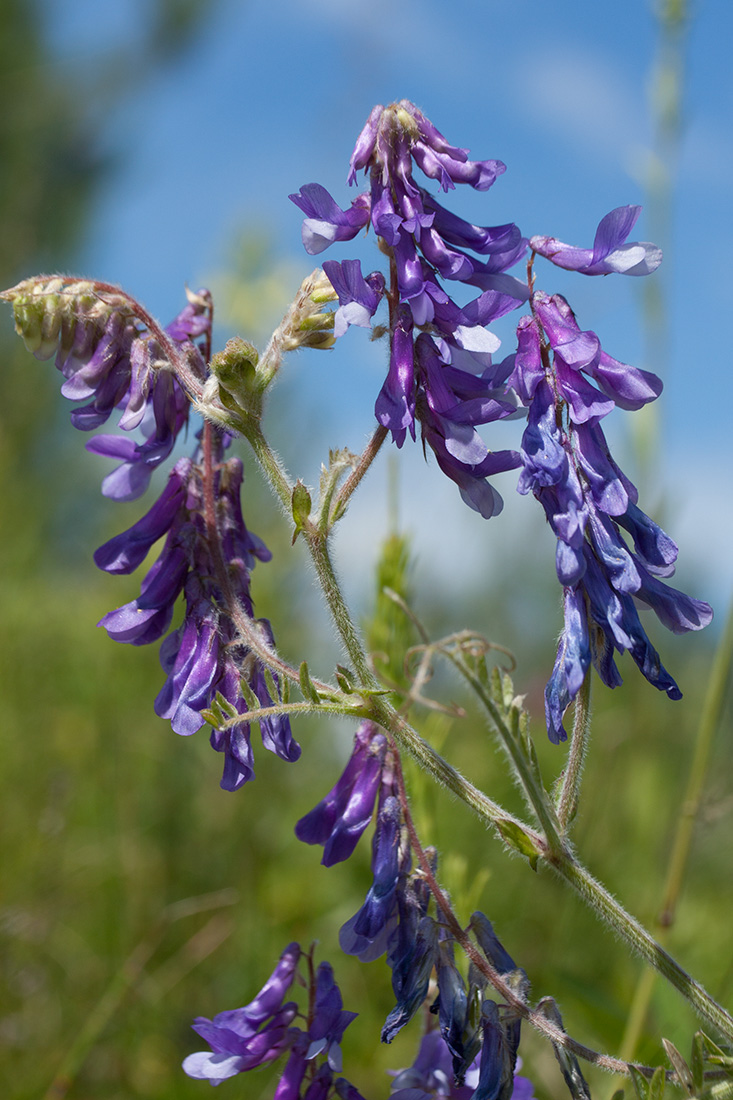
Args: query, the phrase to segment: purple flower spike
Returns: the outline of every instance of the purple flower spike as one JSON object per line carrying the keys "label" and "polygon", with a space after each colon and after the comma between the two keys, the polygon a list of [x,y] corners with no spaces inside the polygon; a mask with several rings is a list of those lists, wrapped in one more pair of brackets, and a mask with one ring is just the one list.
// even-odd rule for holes
{"label": "purple flower spike", "polygon": [[[556,572],[564,591],[565,626],[558,645],[554,669],[544,692],[548,735],[554,743],[567,739],[562,715],[576,696],[591,665],[610,688],[622,682],[613,655],[627,650],[647,680],[674,700],[682,696],[676,683],[665,669],[640,622],[634,602],[648,603],[663,624],[676,633],[703,628],[713,616],[709,606],[665,585],[659,578],[671,576],[678,551],[673,541],[637,507],[637,491],[612,459],[600,422],[616,406],[636,410],[661,393],[661,382],[654,375],[628,367],[605,354],[595,333],[581,330],[566,299],[537,291],[531,296],[532,318],[522,318],[517,330],[518,348],[509,382],[529,412],[522,442],[522,468],[517,491],[532,492],[541,504],[556,538]],[[617,232],[628,234],[634,219],[628,216]],[[619,529],[623,528],[631,537],[631,548]],[[606,248],[611,230],[603,234]]]}
{"label": "purple flower spike", "polygon": [[560,267],[589,275],[601,275],[616,273],[637,276],[647,275],[656,270],[662,260],[662,252],[658,247],[647,242],[637,242],[625,243],[641,211],[641,206],[627,206],[614,209],[602,219],[597,228],[593,249],[583,249],[568,245],[552,237],[535,236],[529,239],[530,248]]}
{"label": "purple flower spike", "polygon": [[[501,497],[485,480],[488,474],[516,467],[520,457],[511,451],[492,456],[474,427],[514,413],[514,403],[505,399],[504,384],[508,370],[499,379],[491,358],[501,343],[485,326],[528,298],[528,287],[505,272],[525,255],[527,243],[514,223],[491,227],[471,224],[448,211],[413,176],[416,167],[447,191],[462,183],[486,191],[506,168],[499,160],[470,161],[467,150],[450,144],[413,103],[404,100],[372,110],[352,152],[350,184],[362,168],[369,177],[370,193],[357,196],[350,211],[343,211],[324,188],[312,183],[290,198],[307,214],[302,233],[307,252],[319,252],[335,241],[351,239],[361,226],[370,224],[390,262],[391,286],[374,285],[374,274],[364,279],[357,261],[323,265],[340,299],[333,332],[340,337],[350,324],[368,326],[383,292],[389,299],[390,367],[375,404],[376,421],[391,432],[394,443],[401,448],[409,434],[416,439],[416,421],[420,422],[423,441],[434,450],[440,469],[456,482],[466,503],[487,518],[501,511]],[[460,308],[443,289],[441,281],[460,282],[483,291],[479,298]],[[440,366],[426,366],[431,355]]]}
{"label": "purple flower spike", "polygon": [[371,722],[364,721],[356,733],[354,748],[344,771],[336,785],[315,808],[297,822],[295,829],[296,837],[307,844],[324,844],[323,865],[331,866],[348,858],[352,853],[360,837],[371,821],[376,796],[379,789],[387,746],[386,739]]}

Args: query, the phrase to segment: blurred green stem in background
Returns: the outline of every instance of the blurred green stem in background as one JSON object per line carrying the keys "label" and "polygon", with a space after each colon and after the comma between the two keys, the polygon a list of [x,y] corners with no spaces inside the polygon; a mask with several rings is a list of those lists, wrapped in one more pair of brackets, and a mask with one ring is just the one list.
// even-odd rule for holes
{"label": "blurred green stem in background", "polygon": [[[673,925],[690,854],[694,830],[701,809],[703,792],[715,735],[719,727],[733,668],[733,603],[732,599],[725,632],[717,649],[699,722],[693,758],[686,791],[679,805],[679,815],[669,860],[661,908],[656,919],[657,939],[662,946],[669,938],[669,930]],[[639,978],[621,1046],[621,1056],[625,1061],[633,1058],[644,1028],[655,982],[655,971],[645,970]]]}

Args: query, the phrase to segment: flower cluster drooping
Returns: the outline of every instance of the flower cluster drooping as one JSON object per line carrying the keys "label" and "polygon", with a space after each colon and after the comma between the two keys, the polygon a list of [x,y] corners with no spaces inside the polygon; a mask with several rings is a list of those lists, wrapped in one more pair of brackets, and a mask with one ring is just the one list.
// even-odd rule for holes
{"label": "flower cluster drooping", "polygon": [[[542,235],[526,241],[513,223],[496,227],[473,226],[446,210],[413,176],[413,162],[445,192],[461,182],[486,191],[506,168],[500,161],[469,161],[466,150],[451,145],[412,103],[405,100],[372,111],[351,155],[350,184],[362,169],[369,173],[370,185],[344,212],[321,184],[308,184],[290,198],[304,211],[303,240],[308,253],[318,253],[335,242],[352,240],[361,229],[371,227],[390,263],[389,285],[378,271],[364,278],[358,260],[328,261],[323,265],[340,300],[333,334],[340,337],[350,325],[369,326],[383,296],[389,303],[390,367],[375,406],[376,417],[400,447],[417,422],[441,469],[458,484],[464,500],[487,519],[501,511],[501,498],[486,476],[519,467],[518,492],[535,494],[558,541],[556,568],[564,591],[565,625],[546,692],[547,731],[552,741],[566,740],[562,716],[577,694],[591,664],[611,688],[622,682],[612,656],[628,650],[645,677],[672,698],[680,698],[679,688],[664,668],[638,617],[636,600],[652,607],[664,625],[676,633],[703,628],[713,616],[708,604],[690,598],[662,582],[674,572],[675,544],[638,507],[636,490],[613,461],[599,423],[615,407],[633,411],[658,397],[662,387],[659,378],[609,357],[594,332],[581,332],[566,299],[534,290],[533,273],[525,283],[507,272],[528,252],[581,275],[647,275],[658,267],[662,254],[654,244],[627,241],[640,213],[640,206],[617,207],[600,221],[592,248],[579,248]],[[476,427],[513,414],[518,404],[529,410],[520,451],[489,452]],[[518,323],[516,352],[495,364],[492,357],[501,343],[485,325],[527,302],[532,312]],[[481,296],[460,307],[442,287],[447,281],[481,289]],[[629,535],[634,549],[627,547],[621,528]]]}
{"label": "flower cluster drooping", "polygon": [[[664,668],[641,623],[635,601],[649,605],[668,628],[677,633],[706,626],[713,614],[709,606],[664,584],[661,579],[672,575],[678,547],[637,505],[638,492],[612,459],[600,422],[615,406],[635,410],[658,397],[662,384],[656,376],[616,361],[604,352],[595,333],[581,330],[566,299],[537,291],[531,297],[532,316],[520,320],[515,370],[509,380],[529,414],[522,442],[523,465],[518,488],[521,493],[534,492],[557,539],[556,572],[564,590],[565,627],[559,643],[554,670],[545,692],[547,727],[552,742],[564,741],[563,713],[580,688],[591,662],[609,688],[622,683],[613,655],[628,650],[646,679],[674,699],[682,697],[676,683]],[[631,539],[633,550],[625,543],[622,527]]]}
{"label": "flower cluster drooping", "polygon": [[[396,1001],[382,1028],[382,1041],[390,1043],[430,997],[431,980],[437,990],[429,1010],[438,1017],[439,1034],[446,1047],[434,1047],[436,1081],[442,1080],[447,1051],[451,1066],[450,1080],[460,1091],[434,1094],[463,1098],[460,1088],[471,1071],[476,1070],[475,1100],[495,1100],[511,1096],[520,1033],[518,1020],[509,1017],[486,995],[487,979],[474,964],[470,965],[467,985],[454,960],[455,941],[444,921],[434,914],[430,882],[422,870],[411,871],[411,850],[399,792],[399,782],[391,749],[373,722],[363,722],[355,737],[353,751],[337,784],[319,804],[296,825],[296,835],[303,841],[324,845],[323,863],[328,866],[348,858],[371,820],[376,802],[376,822],[372,846],[373,882],[359,911],[342,926],[339,939],[342,950],[367,962],[386,954]],[[508,978],[523,999],[529,989],[526,976],[505,951],[484,914],[476,912],[469,927],[489,964],[498,975]],[[433,878],[437,863],[435,851],[427,850]]]}
{"label": "flower cluster drooping", "polygon": [[[192,1078],[207,1080],[214,1086],[229,1078],[287,1058],[272,1100],[364,1100],[361,1092],[341,1074],[343,1066],[341,1039],[357,1013],[344,1010],[341,994],[330,965],[323,961],[314,973],[312,958],[293,942],[284,950],[274,971],[254,1000],[241,1008],[218,1013],[212,1020],[199,1016],[192,1026],[211,1048],[186,1056],[182,1069]],[[442,1008],[440,1030],[430,1029],[424,1034],[413,1066],[394,1073],[390,1100],[512,1100],[532,1100],[532,1083],[517,1074],[518,1029],[492,1001],[484,1000],[478,1007],[473,1053],[462,1074],[455,1074],[456,1057],[454,1047],[444,1033]],[[284,1000],[292,989],[301,960],[307,963],[308,1012],[304,1018],[295,1000]],[[503,953],[487,921],[489,935]],[[480,942],[487,929],[476,932]],[[497,966],[496,956],[486,955]]]}
{"label": "flower cluster drooping", "polygon": [[[163,639],[160,659],[167,677],[154,708],[181,735],[191,735],[205,724],[203,713],[218,699],[231,720],[211,733],[211,745],[225,756],[222,787],[233,791],[255,776],[248,721],[236,722],[236,715],[247,712],[242,680],[265,708],[274,702],[261,663],[253,656],[234,619],[240,613],[266,650],[272,650],[273,636],[267,620],[254,620],[249,581],[255,560],[269,561],[270,551],[244,525],[240,496],[243,474],[241,459],[223,457],[230,438],[209,426],[194,458],[177,461],[159,498],[140,520],[98,549],[93,557],[100,570],[123,575],[138,569],[158,539],[166,538],[160,555],[143,580],[138,598],[104,616],[100,623],[114,640],[139,646]],[[37,358],[46,359],[56,352],[56,365],[63,375],[62,395],[89,403],[71,412],[73,426],[89,432],[105,423],[116,409],[120,414],[118,426],[130,434],[137,428],[142,436],[95,435],[87,445],[88,451],[123,461],[103,482],[103,492],[117,501],[134,500],[144,492],[155,468],[168,458],[189,417],[190,401],[182,382],[192,377],[202,386],[207,378],[212,306],[208,290],[189,294],[188,304],[169,326],[163,330],[134,299],[108,284],[43,276],[25,281],[3,295],[13,302],[17,329]],[[274,715],[259,722],[264,745],[285,760],[296,761],[300,754],[286,716]],[[183,624],[168,635],[176,602],[182,594],[186,602]]]}

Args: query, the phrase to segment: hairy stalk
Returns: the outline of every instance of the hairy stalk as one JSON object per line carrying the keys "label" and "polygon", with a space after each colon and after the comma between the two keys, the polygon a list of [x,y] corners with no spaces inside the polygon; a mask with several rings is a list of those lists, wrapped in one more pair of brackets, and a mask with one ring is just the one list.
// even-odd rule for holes
{"label": "hairy stalk", "polygon": [[332,511],[334,515],[342,514],[350,498],[358,487],[361,481],[371,466],[387,436],[387,429],[380,425],[375,431],[372,437],[362,453],[356,467],[344,483],[336,497]]}
{"label": "hairy stalk", "polygon": [[253,450],[256,458],[260,465],[271,488],[281,504],[287,516],[291,517],[292,498],[293,486],[282,464],[267,442],[262,431],[259,421],[250,418],[242,421],[242,431]]}
{"label": "hairy stalk", "polygon": [[268,707],[261,707],[222,721],[217,724],[219,729],[235,728],[244,721],[257,722],[265,718],[287,714],[299,715],[313,713],[348,717],[367,718],[368,714],[367,710],[348,705],[340,705],[335,703],[323,702],[316,703],[305,701],[290,703],[281,703]]}
{"label": "hairy stalk", "polygon": [[547,845],[552,855],[561,856],[564,851],[564,846],[557,829],[557,825],[544,792],[526,757],[522,753],[517,741],[508,728],[496,704],[477,677],[448,651],[449,658],[471,686],[487,712],[521,782],[527,799],[534,810],[545,835]]}
{"label": "hairy stalk", "polygon": [[703,987],[689,975],[634,917],[630,915],[602,885],[580,864],[571,857],[552,863],[553,870],[581,896],[600,918],[612,927],[626,943],[681,993],[698,1015],[729,1040],[733,1042],[733,1017],[711,997]]}
{"label": "hairy stalk", "polygon": [[556,805],[558,818],[562,831],[566,832],[577,811],[582,771],[590,734],[590,671],[588,671],[575,701],[574,721],[569,752],[560,790]]}

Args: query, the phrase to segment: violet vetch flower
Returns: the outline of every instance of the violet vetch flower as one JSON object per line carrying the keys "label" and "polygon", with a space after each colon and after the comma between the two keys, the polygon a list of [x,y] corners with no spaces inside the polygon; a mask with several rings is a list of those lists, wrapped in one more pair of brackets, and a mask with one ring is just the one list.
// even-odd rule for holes
{"label": "violet vetch flower", "polygon": [[390,795],[384,801],[379,810],[373,843],[372,868],[374,879],[363,905],[357,913],[341,927],[339,938],[340,946],[345,953],[359,956],[365,962],[378,958],[387,948],[391,933],[397,925],[397,893],[405,863],[409,858],[409,852],[401,846],[401,813],[398,800]]}
{"label": "violet vetch flower", "polygon": [[[655,399],[661,391],[661,381],[650,373],[620,363],[604,353],[595,332],[581,331],[566,299],[537,292],[531,298],[532,315],[519,321],[518,348],[509,382],[529,412],[522,443],[522,469],[518,485],[519,493],[532,492],[542,505],[557,540],[556,571],[564,590],[565,627],[559,642],[554,669],[545,693],[548,734],[554,743],[567,739],[562,715],[577,694],[591,663],[609,688],[622,682],[613,655],[627,650],[647,680],[674,700],[682,697],[676,682],[665,670],[639,619],[637,603],[651,607],[665,626],[676,633],[703,628],[712,618],[712,609],[661,582],[673,574],[677,551],[674,542],[637,507],[638,492],[612,459],[600,422],[616,405],[632,411]],[[630,535],[630,547],[620,531],[620,527]]]}
{"label": "violet vetch flower", "polygon": [[309,1060],[322,1054],[326,1055],[329,1068],[337,1073],[342,1070],[342,1057],[339,1045],[346,1029],[359,1013],[344,1011],[341,994],[338,986],[335,982],[332,967],[325,961],[319,965],[316,977],[316,990],[313,1017],[308,1029],[310,1045],[306,1056]]}
{"label": "violet vetch flower", "polygon": [[[526,253],[526,243],[515,224],[487,227],[472,225],[445,209],[413,176],[413,163],[445,192],[461,182],[483,192],[506,168],[500,161],[469,161],[467,151],[451,145],[411,102],[404,100],[372,111],[351,157],[350,183],[362,169],[369,174],[369,191],[359,194],[348,211],[343,211],[322,187],[311,183],[290,198],[307,214],[302,233],[307,252],[318,252],[334,241],[351,239],[362,226],[371,225],[391,261],[389,370],[374,407],[378,422],[390,431],[397,446],[402,446],[409,432],[414,440],[419,422],[423,441],[433,449],[440,469],[457,484],[465,503],[487,518],[501,511],[502,500],[485,478],[516,467],[521,461],[515,451],[490,452],[475,428],[515,412],[491,359],[500,342],[485,326],[529,297],[526,286],[505,272]],[[364,279],[357,261],[324,264],[340,299],[333,334],[342,336],[349,324],[369,325],[383,291],[374,274]],[[442,287],[441,280],[465,284],[484,292],[465,306],[457,306]]]}
{"label": "violet vetch flower", "polygon": [[662,250],[648,242],[626,242],[641,212],[641,207],[630,205],[615,209],[605,216],[597,226],[593,249],[583,249],[568,245],[552,237],[533,236],[529,242],[530,248],[559,267],[589,275],[602,275],[613,273],[640,276],[653,272],[661,264]]}
{"label": "violet vetch flower", "polygon": [[297,822],[295,829],[296,837],[306,843],[324,845],[324,853],[321,861],[324,866],[331,866],[348,858],[352,853],[360,837],[370,822],[381,780],[387,745],[386,739],[373,723],[364,721],[355,735],[354,748],[344,771],[336,785],[315,808]]}
{"label": "violet vetch flower", "polygon": [[[142,582],[139,598],[107,614],[100,622],[114,640],[139,645],[159,640],[170,627],[177,599],[183,593],[186,602],[183,623],[162,642],[160,660],[167,678],[154,704],[157,715],[170,720],[175,733],[190,736],[206,723],[202,713],[220,696],[235,712],[245,714],[248,708],[241,689],[242,669],[246,669],[250,687],[264,708],[273,704],[261,664],[250,659],[247,647],[238,641],[234,625],[227,615],[204,517],[202,467],[195,462],[181,458],[172,471],[162,495],[141,520],[96,551],[95,564],[111,573],[129,573],[139,566],[156,540],[166,536],[162,552]],[[241,511],[240,494],[243,472],[239,458],[220,461],[214,489],[219,534],[231,591],[266,645],[272,648],[272,635],[267,620],[254,620],[248,579],[256,559],[268,560],[271,555],[263,543],[246,528]],[[226,754],[222,786],[233,791],[255,776],[249,734],[249,723],[212,730],[211,747]],[[259,722],[264,746],[288,762],[298,759],[300,752],[286,716],[272,716]]]}
{"label": "violet vetch flower", "polygon": [[384,276],[378,272],[373,272],[365,278],[362,274],[360,260],[347,260],[342,263],[335,261],[324,261],[323,269],[338,297],[339,307],[335,314],[333,334],[337,338],[344,334],[350,324],[368,328],[377,309],[384,291]]}
{"label": "violet vetch flower", "polygon": [[430,1011],[438,1014],[440,1033],[451,1053],[454,1078],[458,1084],[463,1084],[467,1073],[479,1052],[481,1044],[481,1013],[482,995],[487,983],[485,978],[472,964],[469,968],[469,987],[467,991],[465,983],[454,962],[453,941],[447,938],[439,944],[439,954],[436,967],[439,995]]}
{"label": "violet vetch flower", "polygon": [[187,292],[189,303],[167,329],[152,330],[154,323],[136,302],[114,286],[66,278],[37,277],[20,284],[3,295],[13,302],[17,329],[36,358],[47,359],[56,352],[56,365],[65,379],[60,392],[71,401],[93,399],[70,413],[73,426],[89,432],[104,424],[115,409],[121,412],[118,426],[126,433],[139,428],[144,438],[141,443],[125,436],[99,435],[86,445],[91,452],[122,460],[122,464],[103,480],[103,495],[122,501],[137,499],[146,490],[153,470],[171,454],[176,438],[188,420],[190,403],[173,371],[174,359],[186,364],[187,369],[202,380],[207,370],[196,340],[209,334],[211,303],[209,291]]}
{"label": "violet vetch flower", "polygon": [[397,1003],[386,1019],[380,1036],[383,1042],[390,1043],[401,1029],[412,1018],[427,996],[430,978],[438,956],[438,926],[428,911],[431,894],[427,883],[420,871],[407,876],[403,874],[396,895],[397,927],[391,932],[386,959],[392,972],[392,985]]}
{"label": "violet vetch flower", "polygon": [[298,944],[292,943],[284,951],[271,977],[254,1000],[241,1008],[220,1013],[211,1020],[198,1016],[192,1028],[207,1041],[212,1050],[189,1055],[183,1062],[183,1069],[190,1077],[209,1080],[214,1086],[227,1078],[275,1060],[287,1049],[292,1040],[289,1028],[297,1013],[297,1004],[283,1000],[292,983],[301,952]]}

